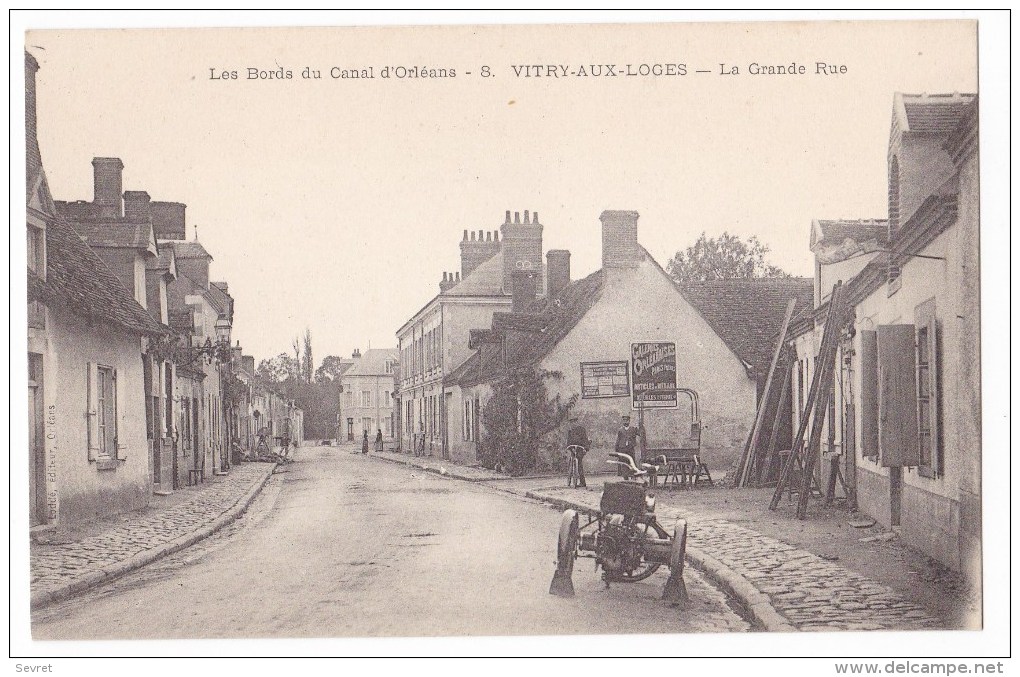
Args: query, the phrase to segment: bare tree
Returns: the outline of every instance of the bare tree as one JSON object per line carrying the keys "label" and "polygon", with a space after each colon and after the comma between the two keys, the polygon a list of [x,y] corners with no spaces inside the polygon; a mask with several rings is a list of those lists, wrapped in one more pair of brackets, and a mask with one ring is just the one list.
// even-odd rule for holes
{"label": "bare tree", "polygon": [[292,340],[292,348],[294,355],[294,360],[292,364],[294,370],[292,376],[300,382],[302,373],[301,348],[301,342],[300,337],[296,336]]}
{"label": "bare tree", "polygon": [[307,326],[303,337],[304,351],[302,366],[303,370],[302,376],[306,383],[313,383],[314,366],[311,335],[310,330]]}

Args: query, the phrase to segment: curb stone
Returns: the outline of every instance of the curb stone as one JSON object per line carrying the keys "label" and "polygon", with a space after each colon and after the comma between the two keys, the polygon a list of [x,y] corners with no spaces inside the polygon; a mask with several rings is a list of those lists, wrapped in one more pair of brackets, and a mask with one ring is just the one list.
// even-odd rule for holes
{"label": "curb stone", "polygon": [[88,572],[58,587],[31,593],[30,608],[34,610],[71,597],[103,583],[111,581],[157,560],[186,548],[208,537],[234,521],[243,514],[273,474],[277,463],[267,464],[267,471],[232,505],[211,522],[191,533],[97,570]]}
{"label": "curb stone", "polygon": [[[689,564],[705,574],[739,601],[756,621],[768,632],[798,632],[797,628],[790,623],[771,603],[766,595],[755,587],[748,579],[700,549],[688,543],[686,550],[686,559]],[[536,491],[526,491],[524,496],[544,502],[560,509],[576,509],[588,510],[592,508],[569,500],[542,495]]]}

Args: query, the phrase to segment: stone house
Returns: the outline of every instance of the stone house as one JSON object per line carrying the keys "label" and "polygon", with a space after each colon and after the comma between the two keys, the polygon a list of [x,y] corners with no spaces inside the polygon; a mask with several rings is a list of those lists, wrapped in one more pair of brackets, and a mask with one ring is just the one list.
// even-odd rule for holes
{"label": "stone house", "polygon": [[362,354],[358,352],[353,366],[344,372],[339,379],[339,418],[342,430],[341,438],[350,441],[361,441],[366,431],[369,439],[374,442],[377,432],[381,430],[385,440],[392,440],[397,434],[394,415],[393,380],[398,367],[398,350],[394,349],[369,349]]}
{"label": "stone house", "polygon": [[853,311],[852,323],[843,333],[823,435],[821,475],[827,472],[829,462],[840,464],[855,505],[883,525],[897,530],[904,541],[950,567],[963,570],[979,585],[981,515],[980,342],[979,323],[977,97],[973,95],[895,95],[888,151],[889,219],[868,221],[814,221],[811,239],[817,269],[816,308],[793,325],[793,345],[799,358],[791,384],[798,418],[812,378],[832,284],[843,279]]}
{"label": "stone house", "polygon": [[[808,281],[727,281],[681,290],[637,240],[637,211],[606,211],[601,215],[603,251],[602,268],[583,279],[570,282],[569,255],[550,257],[546,298],[536,298],[536,280],[517,274],[511,313],[496,313],[490,327],[471,332],[470,346],[475,352],[445,380],[446,394],[450,401],[451,456],[466,463],[475,461],[484,430],[483,412],[493,388],[511,370],[528,367],[558,375],[545,383],[550,394],[565,402],[575,398],[573,410],[593,441],[588,468],[605,468],[606,453],[613,449],[622,414],[643,418],[647,447],[677,447],[690,436],[692,408],[685,396],[644,388],[650,374],[660,373],[665,388],[687,387],[699,393],[702,457],[710,466],[723,472],[739,453],[754,418],[759,380],[763,378],[771,358],[768,340],[774,343],[788,298],[811,294]],[[554,434],[547,441],[554,453],[562,450],[563,434]],[[758,337],[767,340],[764,351],[757,346]]]}
{"label": "stone house", "polygon": [[407,451],[422,443],[426,454],[449,455],[448,410],[443,385],[445,377],[470,355],[467,339],[470,330],[487,325],[495,312],[510,310],[511,301],[511,275],[513,271],[533,271],[543,283],[542,226],[536,214],[507,211],[503,223],[494,231],[464,231],[460,246],[461,271],[443,274],[439,293],[428,302],[397,331],[400,371],[400,383],[395,404],[400,408],[399,447]]}
{"label": "stone house", "polygon": [[135,286],[125,286],[112,269],[57,210],[48,187],[37,139],[36,60],[26,52],[26,88],[28,287],[29,318],[28,335],[29,452],[30,524],[36,528],[80,523],[147,505],[152,489],[152,472],[147,442],[143,360],[147,342],[167,334],[170,329],[150,315],[137,299]]}

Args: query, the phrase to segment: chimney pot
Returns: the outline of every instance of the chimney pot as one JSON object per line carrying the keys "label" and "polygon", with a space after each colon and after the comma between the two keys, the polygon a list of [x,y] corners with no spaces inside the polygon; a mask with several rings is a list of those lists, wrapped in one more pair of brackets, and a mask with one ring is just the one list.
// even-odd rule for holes
{"label": "chimney pot", "polygon": [[459,282],[461,278],[461,273],[459,272],[455,272],[455,281]]}
{"label": "chimney pot", "polygon": [[505,218],[505,222],[503,222],[508,224],[511,223],[511,212],[510,210],[506,210]]}
{"label": "chimney pot", "polygon": [[533,224],[537,224],[539,223],[537,210],[536,212],[534,212],[532,216],[533,218]]}
{"label": "chimney pot", "polygon": [[530,211],[526,210],[524,212],[524,221],[522,221],[526,224],[530,224],[529,212]]}
{"label": "chimney pot", "polygon": [[514,223],[519,225],[520,221],[520,212],[514,212]]}
{"label": "chimney pot", "polygon": [[478,241],[484,241],[484,231],[480,229],[478,232]]}
{"label": "chimney pot", "polygon": [[475,241],[476,235],[474,231],[471,231],[470,235],[470,239],[471,241]]}
{"label": "chimney pot", "polygon": [[487,242],[491,242],[492,240],[492,232],[490,231],[486,231],[486,238],[485,238]]}
{"label": "chimney pot", "polygon": [[494,231],[493,236],[494,234],[494,241],[498,242],[499,240],[499,231]]}
{"label": "chimney pot", "polygon": [[467,240],[468,238],[468,231],[465,229],[463,232],[463,240]]}

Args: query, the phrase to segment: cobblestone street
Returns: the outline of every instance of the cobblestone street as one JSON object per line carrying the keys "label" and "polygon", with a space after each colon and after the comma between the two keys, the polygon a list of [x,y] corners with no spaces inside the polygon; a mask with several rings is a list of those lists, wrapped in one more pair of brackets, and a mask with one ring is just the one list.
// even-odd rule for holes
{"label": "cobblestone street", "polygon": [[66,542],[58,536],[48,538],[49,542],[33,543],[30,558],[32,596],[59,590],[73,581],[123,568],[125,563],[142,554],[192,534],[211,524],[230,509],[258,483],[262,482],[274,466],[263,463],[247,463],[234,466],[228,475],[210,477],[203,484],[179,490],[170,506],[123,515],[117,520],[103,523],[96,533]]}

